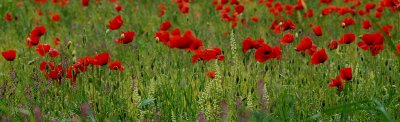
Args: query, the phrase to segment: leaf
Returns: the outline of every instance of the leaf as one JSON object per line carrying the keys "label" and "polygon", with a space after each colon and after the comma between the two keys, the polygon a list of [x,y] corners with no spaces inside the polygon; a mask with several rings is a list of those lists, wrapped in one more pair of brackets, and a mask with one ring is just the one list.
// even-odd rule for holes
{"label": "leaf", "polygon": [[154,102],[156,99],[154,98],[149,98],[151,99],[146,99],[142,101],[141,100],[140,107],[142,107]]}

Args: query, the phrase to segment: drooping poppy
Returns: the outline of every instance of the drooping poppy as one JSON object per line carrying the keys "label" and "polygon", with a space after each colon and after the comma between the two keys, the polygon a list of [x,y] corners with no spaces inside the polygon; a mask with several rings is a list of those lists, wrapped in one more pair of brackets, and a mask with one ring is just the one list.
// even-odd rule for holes
{"label": "drooping poppy", "polygon": [[328,55],[326,54],[325,49],[320,49],[322,50],[317,51],[312,55],[311,59],[311,63],[315,65],[323,63],[328,59]]}
{"label": "drooping poppy", "polygon": [[123,24],[124,20],[123,22],[122,17],[123,16],[119,15],[117,16],[113,19],[110,21],[109,22],[109,26],[108,26],[110,30],[116,30],[120,28]]}
{"label": "drooping poppy", "polygon": [[115,41],[120,44],[127,44],[133,41],[135,36],[135,32],[131,31],[125,31],[127,32],[122,32],[121,36],[122,37],[115,40]]}
{"label": "drooping poppy", "polygon": [[103,66],[109,63],[110,61],[110,56],[108,52],[104,52],[100,54],[94,56],[94,65],[97,66]]}
{"label": "drooping poppy", "polygon": [[109,65],[109,69],[111,70],[115,70],[122,71],[124,70],[124,68],[121,63],[120,61],[113,61],[115,62],[111,62]]}
{"label": "drooping poppy", "polygon": [[346,81],[350,81],[352,78],[352,68],[350,67],[345,67],[347,68],[340,69],[340,75],[341,79],[345,80]]}
{"label": "drooping poppy", "polygon": [[295,50],[299,52],[304,52],[306,50],[311,48],[312,46],[312,39],[308,37],[305,38],[304,37],[298,45],[297,45]]}
{"label": "drooping poppy", "polygon": [[8,50],[6,51],[2,51],[2,53],[1,53],[4,58],[8,61],[13,61],[16,57],[16,50]]}

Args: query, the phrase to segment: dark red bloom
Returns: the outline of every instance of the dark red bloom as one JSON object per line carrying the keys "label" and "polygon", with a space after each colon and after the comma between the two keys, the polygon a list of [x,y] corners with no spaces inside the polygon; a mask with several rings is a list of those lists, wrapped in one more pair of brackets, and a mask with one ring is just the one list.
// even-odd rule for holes
{"label": "dark red bloom", "polygon": [[115,70],[122,71],[124,70],[124,68],[121,63],[122,62],[116,61],[115,62],[111,62],[109,65],[109,69],[111,70]]}
{"label": "dark red bloom", "polygon": [[39,44],[36,49],[36,51],[40,56],[44,56],[49,52],[50,48],[51,48],[49,44]]}
{"label": "dark red bloom", "polygon": [[114,10],[115,9],[117,11],[121,11],[122,10],[122,6],[119,4],[115,4]]}
{"label": "dark red bloom", "polygon": [[285,34],[280,40],[281,44],[286,45],[284,44],[292,43],[294,40],[294,35],[289,32]]}
{"label": "dark red bloom", "polygon": [[295,29],[296,27],[293,21],[289,20],[285,21],[284,21],[281,26],[281,28],[283,31],[291,29]]}
{"label": "dark red bloom", "polygon": [[332,50],[339,48],[338,47],[338,42],[335,40],[333,41],[328,44],[328,48]]}
{"label": "dark red bloom", "polygon": [[162,23],[160,27],[160,30],[162,31],[166,31],[173,25],[169,22],[171,21],[167,21],[163,23]]}
{"label": "dark red bloom", "polygon": [[208,77],[214,79],[215,77],[215,72],[216,71],[212,70],[206,73],[207,78]]}
{"label": "dark red bloom", "polygon": [[54,16],[53,14],[51,18],[53,22],[57,22],[60,21],[60,15],[58,14],[54,14]]}
{"label": "dark red bloom", "polygon": [[244,10],[244,6],[242,5],[237,5],[234,7],[236,12],[238,13],[236,14],[241,14]]}
{"label": "dark red bloom", "polygon": [[322,3],[329,4],[333,1],[331,0],[320,0],[321,5]]}
{"label": "dark red bloom", "polygon": [[4,58],[8,61],[13,61],[16,57],[16,50],[6,50],[8,51],[4,51],[1,53]]}
{"label": "dark red bloom", "polygon": [[53,58],[54,58],[60,55],[59,51],[55,49],[50,49],[49,52],[48,52],[50,57]]}
{"label": "dark red bloom", "polygon": [[89,0],[82,0],[81,2],[82,6],[87,7],[89,4]]}
{"label": "dark red bloom", "polygon": [[155,38],[159,41],[163,43],[165,45],[169,46],[169,44],[170,36],[168,32],[162,31],[164,32],[156,32],[155,37],[153,38]]}
{"label": "dark red bloom", "polygon": [[347,68],[340,69],[340,75],[341,79],[345,80],[346,81],[350,81],[352,78],[352,68],[351,67],[347,67]]}
{"label": "dark red bloom", "polygon": [[355,23],[354,19],[352,18],[344,18],[344,19],[341,24],[341,25],[343,28],[347,27],[351,25],[354,25]]}
{"label": "dark red bloom", "polygon": [[363,20],[362,27],[363,28],[369,30],[372,26],[372,24],[369,20],[365,20],[364,22]]}
{"label": "dark red bloom", "polygon": [[340,38],[338,42],[340,43],[338,44],[349,44],[355,41],[356,37],[355,38],[355,34],[351,33],[346,33],[348,34],[343,34],[345,35],[341,38]]}
{"label": "dark red bloom", "polygon": [[331,81],[328,86],[331,87],[335,87],[339,90],[337,91],[342,91],[344,86],[344,82],[342,82],[340,77],[338,77],[336,78],[331,80]]}
{"label": "dark red bloom", "polygon": [[247,37],[247,38],[243,40],[242,45],[242,50],[245,54],[248,50],[253,49],[257,49],[262,46],[266,44],[265,43],[263,39],[254,40],[250,37]]}
{"label": "dark red bloom", "polygon": [[322,63],[324,63],[328,58],[327,53],[326,55],[325,49],[320,49],[322,50],[317,51],[313,54],[311,59],[311,63],[316,65]]}
{"label": "dark red bloom", "polygon": [[370,50],[372,55],[372,56],[376,56],[379,52],[383,50],[384,46],[383,41],[384,43],[384,37],[378,32],[370,34],[364,34],[361,39],[364,41],[358,42],[358,45],[361,49],[366,50]]}
{"label": "dark red bloom", "polygon": [[120,44],[127,44],[133,41],[135,36],[135,32],[129,31],[125,32],[122,32],[121,36],[122,37],[115,40],[115,41]]}
{"label": "dark red bloom", "polygon": [[297,10],[305,9],[304,8],[303,1],[302,0],[298,0],[296,5],[295,8]]}
{"label": "dark red bloom", "polygon": [[322,30],[320,26],[315,26],[317,27],[312,28],[313,31],[316,36],[321,36],[322,34]]}
{"label": "dark red bloom", "polygon": [[110,21],[109,22],[109,29],[111,30],[115,30],[119,29],[122,25],[124,21],[123,22],[122,17],[123,16],[119,15],[117,16],[113,19]]}
{"label": "dark red bloom", "polygon": [[282,53],[282,52],[279,46],[276,46],[272,48],[272,47],[266,44],[256,50],[255,57],[255,58],[258,62],[262,63],[270,59],[277,58],[275,59],[280,60]]}
{"label": "dark red bloom", "polygon": [[312,46],[312,39],[308,37],[305,38],[304,37],[298,45],[297,45],[295,50],[299,52],[302,52],[306,50],[311,48]]}
{"label": "dark red bloom", "polygon": [[97,66],[102,66],[108,64],[110,61],[110,56],[108,52],[105,52],[94,56],[94,65]]}
{"label": "dark red bloom", "polygon": [[12,21],[12,17],[10,12],[7,12],[5,18],[5,20],[9,22]]}
{"label": "dark red bloom", "polygon": [[171,48],[188,49],[197,38],[196,38],[194,34],[191,30],[187,30],[187,32],[186,30],[183,36],[176,34],[177,35],[171,34],[173,35],[170,39],[170,43],[169,43],[170,48]]}
{"label": "dark red bloom", "polygon": [[53,42],[54,45],[58,45],[60,41],[59,37],[56,37]]}

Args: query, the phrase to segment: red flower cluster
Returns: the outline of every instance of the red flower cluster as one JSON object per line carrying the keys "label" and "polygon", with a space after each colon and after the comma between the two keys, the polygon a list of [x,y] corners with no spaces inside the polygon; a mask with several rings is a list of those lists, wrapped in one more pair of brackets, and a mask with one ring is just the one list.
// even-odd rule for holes
{"label": "red flower cluster", "polygon": [[370,50],[372,56],[376,56],[378,53],[384,49],[384,37],[379,32],[375,32],[377,33],[365,34],[361,37],[362,41],[357,43],[360,48],[364,50]]}
{"label": "red flower cluster", "polygon": [[47,28],[43,26],[39,26],[37,27],[33,30],[31,31],[29,36],[26,39],[26,44],[30,47],[38,45],[40,40],[41,36],[45,34],[47,29],[45,29]]}
{"label": "red flower cluster", "polygon": [[352,68],[348,67],[346,68],[340,69],[340,75],[336,78],[331,80],[331,82],[327,85],[330,87],[336,87],[339,92],[343,90],[345,83],[341,81],[344,80],[347,82],[351,80],[352,80]]}

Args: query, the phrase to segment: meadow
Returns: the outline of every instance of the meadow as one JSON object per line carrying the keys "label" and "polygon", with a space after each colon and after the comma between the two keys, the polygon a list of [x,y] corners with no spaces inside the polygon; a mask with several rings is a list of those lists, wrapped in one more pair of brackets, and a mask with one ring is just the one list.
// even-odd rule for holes
{"label": "meadow", "polygon": [[352,0],[0,0],[0,53],[0,115],[3,121],[169,121],[224,121],[400,121],[400,2],[396,0],[372,0],[368,1]]}

